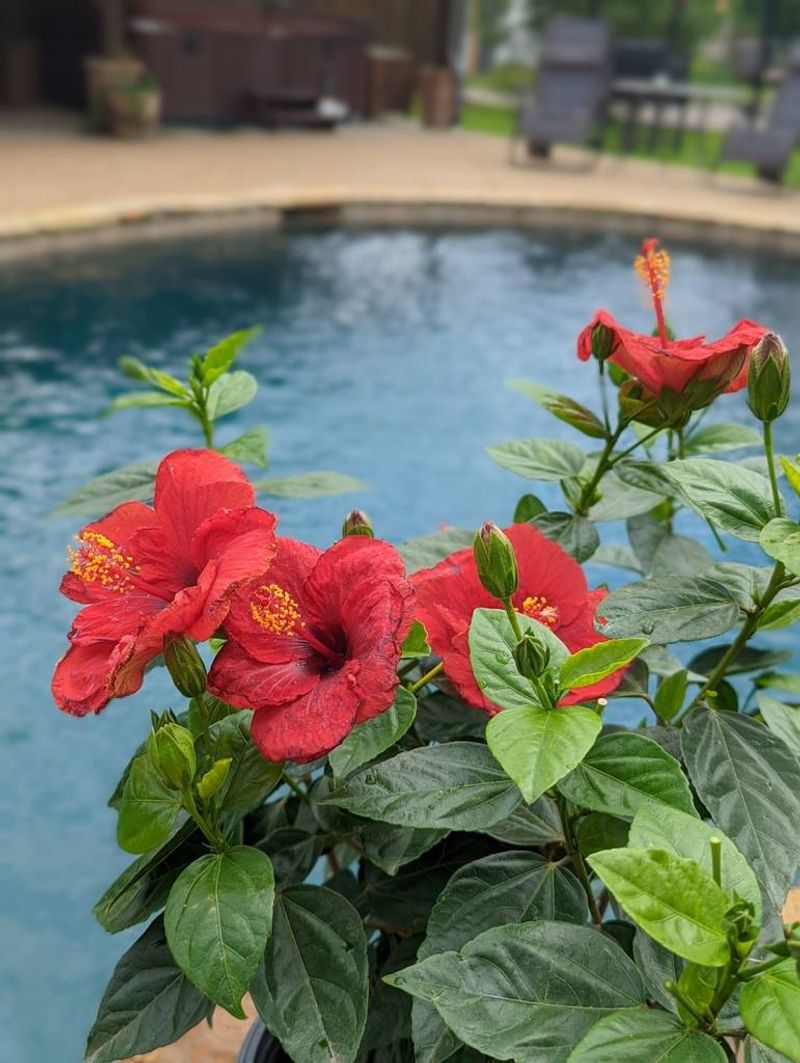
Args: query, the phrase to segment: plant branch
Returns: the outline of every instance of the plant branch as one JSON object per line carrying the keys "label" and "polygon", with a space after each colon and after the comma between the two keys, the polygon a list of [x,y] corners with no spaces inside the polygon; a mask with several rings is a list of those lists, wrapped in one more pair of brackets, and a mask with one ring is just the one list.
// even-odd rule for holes
{"label": "plant branch", "polygon": [[568,809],[566,800],[559,794],[555,797],[566,848],[576,874],[585,892],[593,924],[598,927],[602,925],[602,916],[599,910],[585,863],[579,849],[574,832],[574,823]]}
{"label": "plant branch", "polygon": [[407,688],[411,694],[415,694],[443,671],[444,663],[440,661],[419,679]]}

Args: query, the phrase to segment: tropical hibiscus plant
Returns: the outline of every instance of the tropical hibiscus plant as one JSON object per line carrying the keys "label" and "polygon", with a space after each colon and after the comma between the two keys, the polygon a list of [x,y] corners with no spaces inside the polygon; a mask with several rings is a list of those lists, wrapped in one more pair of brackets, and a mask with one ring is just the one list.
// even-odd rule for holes
{"label": "tropical hibiscus plant", "polygon": [[[90,715],[147,684],[147,668],[163,663],[177,688],[172,705],[160,705],[111,798],[120,846],[135,859],[97,902],[94,914],[110,933],[148,924],[118,962],[88,1038],[87,1060],[105,1063],[171,1043],[219,1007],[240,1018],[249,999],[282,1055],[299,1063],[516,1060],[522,1063],[698,1063],[800,1061],[800,926],[783,914],[800,859],[800,685],[770,633],[800,620],[800,526],[789,514],[800,491],[800,460],[774,454],[772,429],[789,404],[789,360],[782,340],[761,324],[741,320],[722,340],[676,339],[665,318],[669,256],[649,239],[635,263],[656,311],[654,332],[639,335],[600,310],[578,337],[577,354],[598,377],[597,412],[529,380],[510,383],[586,438],[586,448],[560,437],[520,439],[489,448],[491,459],[529,480],[559,485],[564,500],[553,507],[525,492],[505,530],[487,522],[476,532],[449,528],[395,547],[377,536],[365,514],[354,510],[325,550],[282,535],[276,516],[256,496],[327,493],[360,485],[329,472],[250,483],[241,464],[266,465],[265,434],[258,429],[222,446],[215,442],[216,420],[254,397],[255,380],[233,364],[250,334],[239,333],[192,360],[187,382],[128,358],[123,368],[148,387],[113,404],[178,407],[198,421],[205,445],[102,476],[66,503],[66,512],[92,515],[71,549],[61,591],[80,606],[52,682],[56,704],[74,716]],[[753,423],[704,419],[723,394],[745,389]],[[747,544],[748,563],[724,560],[730,536]]]}

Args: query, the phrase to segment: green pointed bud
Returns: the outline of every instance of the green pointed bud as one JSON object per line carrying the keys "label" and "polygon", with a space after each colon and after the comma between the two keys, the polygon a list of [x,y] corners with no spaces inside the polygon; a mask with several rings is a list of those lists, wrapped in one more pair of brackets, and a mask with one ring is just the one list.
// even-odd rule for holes
{"label": "green pointed bud", "polygon": [[529,679],[534,679],[543,675],[547,669],[550,659],[550,649],[532,633],[528,631],[514,649],[514,657],[517,668],[521,675]]}
{"label": "green pointed bud", "polygon": [[614,334],[612,330],[602,323],[598,323],[592,328],[591,337],[591,351],[593,356],[601,363],[607,360],[613,350]]}
{"label": "green pointed bud", "polygon": [[353,510],[348,514],[343,523],[342,528],[342,537],[355,536],[374,537],[373,527],[369,518],[363,511],[357,510]]}
{"label": "green pointed bud", "polygon": [[791,380],[790,362],[787,349],[778,335],[767,332],[754,349],[750,357],[748,372],[748,405],[755,416],[763,422],[769,423],[780,417],[785,410],[789,400]]}
{"label": "green pointed bud", "polygon": [[194,642],[187,638],[182,637],[168,640],[164,648],[164,660],[174,684],[183,695],[189,698],[198,697],[206,692],[206,671],[205,666]]}
{"label": "green pointed bud", "polygon": [[206,801],[219,791],[226,779],[232,762],[232,758],[225,758],[215,762],[212,766],[202,777],[197,784],[197,791],[200,798],[204,801]]}
{"label": "green pointed bud", "polygon": [[193,736],[189,730],[176,723],[168,723],[150,734],[147,743],[148,754],[154,767],[167,786],[180,791],[190,785],[196,772],[196,760]]}
{"label": "green pointed bud", "polygon": [[492,522],[485,522],[476,535],[473,544],[473,551],[479,577],[485,589],[500,601],[505,602],[514,594],[518,585],[518,574],[516,558],[511,542],[501,529]]}

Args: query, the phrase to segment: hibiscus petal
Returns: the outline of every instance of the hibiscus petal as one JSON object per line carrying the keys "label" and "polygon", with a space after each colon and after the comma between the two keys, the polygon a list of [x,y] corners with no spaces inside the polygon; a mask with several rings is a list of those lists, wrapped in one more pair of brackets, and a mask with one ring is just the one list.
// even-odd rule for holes
{"label": "hibiscus petal", "polygon": [[254,713],[251,729],[252,738],[264,756],[271,761],[293,760],[302,763],[310,762],[326,754],[340,743],[352,730],[361,701],[355,669],[349,666],[321,679],[311,692],[285,705],[272,709],[259,710]]}
{"label": "hibiscus petal", "polygon": [[[513,599],[514,607],[521,612],[525,612],[524,603],[527,598],[542,598],[558,612],[557,628],[570,623],[585,603],[587,592],[586,578],[580,565],[559,546],[530,524],[518,523],[504,529],[515,550],[519,572],[519,588]],[[500,607],[496,601],[494,607]]]}
{"label": "hibiscus petal", "polygon": [[[109,543],[123,555],[131,558],[131,563],[135,562],[135,537],[143,530],[154,526],[156,519],[153,509],[142,502],[128,502],[117,507],[104,517],[85,526],[78,535],[78,544],[74,548],[79,559],[81,553],[89,551],[99,538]],[[61,581],[60,592],[71,600],[82,603],[100,602],[119,595],[119,590],[113,585],[105,584],[98,579],[86,578],[80,574],[81,567],[79,560],[74,569],[67,572]],[[98,552],[104,552],[101,545]]]}
{"label": "hibiscus petal", "polygon": [[167,455],[160,463],[156,477],[154,505],[160,524],[171,536],[180,552],[189,558],[192,537],[201,524],[221,509],[244,509],[254,506],[255,492],[240,467],[219,453],[211,450],[179,450]]}
{"label": "hibiscus petal", "polygon": [[303,602],[307,620],[323,627],[340,624],[345,602],[382,581],[395,582],[404,580],[405,566],[399,553],[392,545],[382,540],[359,536],[349,536],[338,541],[320,556],[303,589]]}
{"label": "hibiscus petal", "polygon": [[290,701],[310,692],[320,681],[319,669],[311,666],[307,658],[299,657],[279,663],[265,663],[253,659],[240,644],[229,642],[220,651],[213,662],[208,681],[208,689],[216,697],[238,707],[266,710]]}
{"label": "hibiscus petal", "polygon": [[108,641],[102,642],[96,641],[89,643],[74,643],[56,665],[51,685],[52,694],[57,705],[64,712],[80,717],[92,712],[97,713],[107,704],[111,697],[107,683],[110,670],[110,659],[115,649],[116,643]]}

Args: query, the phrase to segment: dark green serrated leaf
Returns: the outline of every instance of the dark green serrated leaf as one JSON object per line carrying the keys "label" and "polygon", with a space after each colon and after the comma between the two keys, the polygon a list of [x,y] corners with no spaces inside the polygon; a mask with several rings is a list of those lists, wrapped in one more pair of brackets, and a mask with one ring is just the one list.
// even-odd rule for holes
{"label": "dark green serrated leaf", "polygon": [[592,438],[605,440],[606,430],[603,424],[591,410],[569,397],[557,393],[546,387],[529,380],[518,378],[514,378],[505,382],[508,388],[532,399],[557,418]]}
{"label": "dark green serrated leaf", "polygon": [[684,536],[671,534],[664,524],[644,515],[629,519],[627,529],[630,542],[643,571],[649,576],[691,576],[709,568],[712,563],[712,557],[702,545]]}
{"label": "dark green serrated leaf", "polygon": [[175,960],[192,983],[210,999],[238,1018],[244,1018],[241,1001],[259,967],[270,932],[274,894],[273,872],[268,856],[254,847],[238,846],[224,852],[209,854],[195,861],[181,873],[171,889],[165,911],[164,924],[169,947]]}
{"label": "dark green serrated leaf", "polygon": [[765,924],[777,918],[800,861],[800,833],[796,830],[800,817],[800,764],[786,746],[763,725],[739,714],[704,709],[691,714],[682,730],[682,752],[692,783],[716,822],[750,863],[759,881],[765,903]]}
{"label": "dark green serrated leaf", "polygon": [[164,784],[148,755],[144,754],[133,761],[123,789],[117,828],[117,842],[126,852],[137,854],[146,853],[160,846],[170,836],[181,808],[180,793]]}
{"label": "dark green serrated leaf", "polygon": [[580,820],[576,834],[579,847],[584,857],[606,849],[623,847],[627,844],[630,825],[624,820],[610,814],[598,812],[591,812]]}
{"label": "dark green serrated leaf", "polygon": [[[762,649],[752,646],[746,646],[737,655],[734,661],[726,667],[726,675],[745,674],[782,663],[791,657],[791,653],[786,651],[775,651]],[[688,666],[691,671],[707,676],[711,675],[723,656],[730,648],[730,644],[722,644],[703,651],[692,658]]]}
{"label": "dark green serrated leaf", "polygon": [[800,573],[800,525],[790,520],[779,518],[770,521],[761,531],[759,541],[762,548],[769,556],[783,563],[788,570],[796,575]]}
{"label": "dark green serrated leaf", "polygon": [[407,690],[399,686],[392,705],[383,713],[361,724],[355,726],[348,737],[330,753],[328,758],[335,777],[341,780],[394,745],[410,729],[416,714],[416,698]]}
{"label": "dark green serrated leaf", "polygon": [[153,922],[120,959],[101,1001],[96,1019],[88,1038],[85,1058],[87,1063],[108,1063],[142,1053],[147,1053],[176,1040],[210,1014],[212,1003],[189,982],[174,962],[165,938],[163,923],[160,917]]}
{"label": "dark green serrated leaf", "polygon": [[768,478],[741,465],[710,459],[691,459],[669,462],[665,469],[678,486],[685,501],[706,520],[740,538],[750,541],[758,541],[762,528],[776,516]]}
{"label": "dark green serrated leaf", "polygon": [[455,742],[445,745],[411,750],[362,770],[336,789],[322,804],[333,804],[361,816],[399,825],[435,829],[480,830],[491,826],[508,816],[521,801],[519,792],[486,747],[477,743]]}
{"label": "dark green serrated leaf", "polygon": [[257,807],[279,783],[283,772],[283,764],[266,761],[250,737],[251,711],[243,710],[227,716],[211,726],[210,733],[215,759],[231,758],[231,763],[221,793],[222,806],[227,811],[248,811]]}
{"label": "dark green serrated leaf", "polygon": [[648,991],[648,998],[658,1003],[668,1011],[675,1013],[677,1009],[675,999],[664,989],[664,982],[670,980],[677,982],[684,966],[683,960],[651,938],[642,929],[637,929],[633,945],[633,955],[638,968],[645,980]]}
{"label": "dark green serrated leaf", "polygon": [[694,807],[688,783],[678,762],[654,741],[634,733],[614,733],[600,737],[571,775],[561,780],[557,788],[577,806],[625,818],[632,817],[646,804],[666,805],[694,815]]}
{"label": "dark green serrated leaf", "polygon": [[440,829],[436,830],[408,827],[402,827],[376,822],[367,822],[358,832],[363,845],[365,858],[389,875],[396,875],[401,867],[416,860],[444,838],[447,832]]}
{"label": "dark green serrated leaf", "polygon": [[251,991],[257,1008],[269,1029],[296,1063],[351,1063],[356,1057],[367,1020],[368,984],[367,943],[360,915],[344,897],[325,887],[301,886],[284,891],[276,901],[273,931],[264,959]]}
{"label": "dark green serrated leaf", "polygon": [[479,935],[460,951],[433,956],[388,978],[389,982],[420,999],[432,1002],[446,1023],[465,1043],[496,1058],[512,1058],[540,1061],[561,1060],[604,1014],[644,1004],[645,988],[633,963],[613,941],[593,929],[564,923],[539,921],[498,927]]}
{"label": "dark green serrated leaf", "polygon": [[689,578],[671,578],[649,579],[611,592],[599,606],[598,611],[605,621],[603,632],[610,637],[644,637],[657,644],[667,645],[673,642],[698,640],[721,635],[736,623],[740,615],[740,606],[728,588],[721,582],[701,576]]}
{"label": "dark green serrated leaf", "polygon": [[760,693],[757,698],[759,709],[764,720],[770,731],[784,742],[796,757],[800,758],[800,707],[793,705],[789,705]]}
{"label": "dark green serrated leaf", "polygon": [[533,521],[533,519],[543,513],[547,512],[547,508],[543,502],[536,496],[530,493],[526,493],[519,499],[515,508],[512,520],[513,523],[524,523]]}
{"label": "dark green serrated leaf", "polygon": [[619,1012],[603,1018],[595,1024],[569,1057],[569,1063],[643,1063],[646,1059],[664,1063],[725,1063],[727,1057],[721,1045],[707,1034],[686,1027],[675,1017],[663,1012],[646,1009]]}
{"label": "dark green serrated leaf", "polygon": [[548,538],[560,545],[563,550],[581,564],[593,556],[600,543],[599,533],[592,522],[585,517],[563,512],[547,512],[535,517],[531,522]]}
{"label": "dark green serrated leaf", "polygon": [[751,1036],[747,1036],[744,1043],[744,1063],[793,1063],[788,1057],[772,1049],[758,1041]]}
{"label": "dark green serrated leaf", "polygon": [[425,742],[449,742],[457,739],[483,737],[487,720],[486,714],[441,691],[437,691],[422,698],[418,698],[417,715],[415,721],[415,729],[420,739]]}
{"label": "dark green serrated leaf", "polygon": [[486,833],[490,836],[511,845],[529,847],[542,846],[563,841],[563,830],[557,808],[554,801],[548,797],[541,797],[531,805],[522,804],[505,819],[486,829]]}

